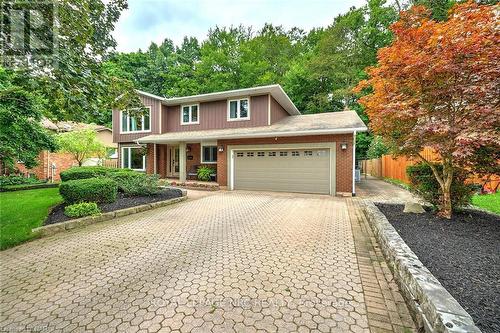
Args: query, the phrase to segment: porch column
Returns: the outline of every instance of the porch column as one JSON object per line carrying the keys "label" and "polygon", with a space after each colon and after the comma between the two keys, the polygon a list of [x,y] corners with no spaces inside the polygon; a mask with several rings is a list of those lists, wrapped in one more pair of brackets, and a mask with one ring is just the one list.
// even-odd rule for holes
{"label": "porch column", "polygon": [[180,144],[179,142],[179,181],[181,182],[185,182],[186,180],[187,175],[186,168],[186,144],[185,142],[181,142]]}

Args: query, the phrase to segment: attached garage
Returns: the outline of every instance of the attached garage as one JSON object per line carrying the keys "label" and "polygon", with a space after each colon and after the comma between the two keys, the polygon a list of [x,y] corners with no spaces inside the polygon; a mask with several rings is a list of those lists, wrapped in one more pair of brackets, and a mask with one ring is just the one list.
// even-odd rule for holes
{"label": "attached garage", "polygon": [[239,190],[247,190],[270,191],[306,193],[329,194],[335,193],[335,150],[328,146],[318,147],[305,147],[301,145],[290,145],[286,147],[278,147],[282,145],[270,145],[251,149],[234,147],[231,151],[232,189]]}

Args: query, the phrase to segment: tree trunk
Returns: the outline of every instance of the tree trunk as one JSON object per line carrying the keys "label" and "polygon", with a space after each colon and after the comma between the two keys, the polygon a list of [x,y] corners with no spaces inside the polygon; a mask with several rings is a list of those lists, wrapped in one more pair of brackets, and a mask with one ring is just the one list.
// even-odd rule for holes
{"label": "tree trunk", "polygon": [[441,200],[441,204],[439,208],[438,215],[444,218],[451,219],[453,210],[451,198],[451,186],[453,178],[453,171],[452,167],[444,165],[443,168],[443,178],[444,182],[441,186],[442,193]]}

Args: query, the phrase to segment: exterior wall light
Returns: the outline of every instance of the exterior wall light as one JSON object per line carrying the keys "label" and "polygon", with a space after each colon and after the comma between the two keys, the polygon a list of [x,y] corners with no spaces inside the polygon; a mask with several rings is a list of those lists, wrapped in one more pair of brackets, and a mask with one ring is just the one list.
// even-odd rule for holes
{"label": "exterior wall light", "polygon": [[342,143],[340,144],[341,150],[347,150],[348,144],[346,143]]}
{"label": "exterior wall light", "polygon": [[224,147],[225,146],[221,145],[218,147],[218,151],[220,152],[224,152]]}

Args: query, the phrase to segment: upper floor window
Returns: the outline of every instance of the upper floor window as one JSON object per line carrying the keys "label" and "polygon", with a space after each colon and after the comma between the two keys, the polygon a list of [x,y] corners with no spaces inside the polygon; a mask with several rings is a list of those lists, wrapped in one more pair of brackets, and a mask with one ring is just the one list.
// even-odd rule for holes
{"label": "upper floor window", "polygon": [[151,107],[146,107],[147,111],[143,113],[131,114],[129,112],[123,111],[121,113],[121,133],[134,132],[149,132],[151,128]]}
{"label": "upper floor window", "polygon": [[200,105],[197,104],[193,105],[186,105],[182,106],[181,123],[181,125],[192,124],[199,124],[199,106]]}
{"label": "upper floor window", "polygon": [[246,120],[250,119],[250,103],[248,98],[242,98],[244,99],[230,100],[228,102],[228,120],[230,121],[241,120]]}

